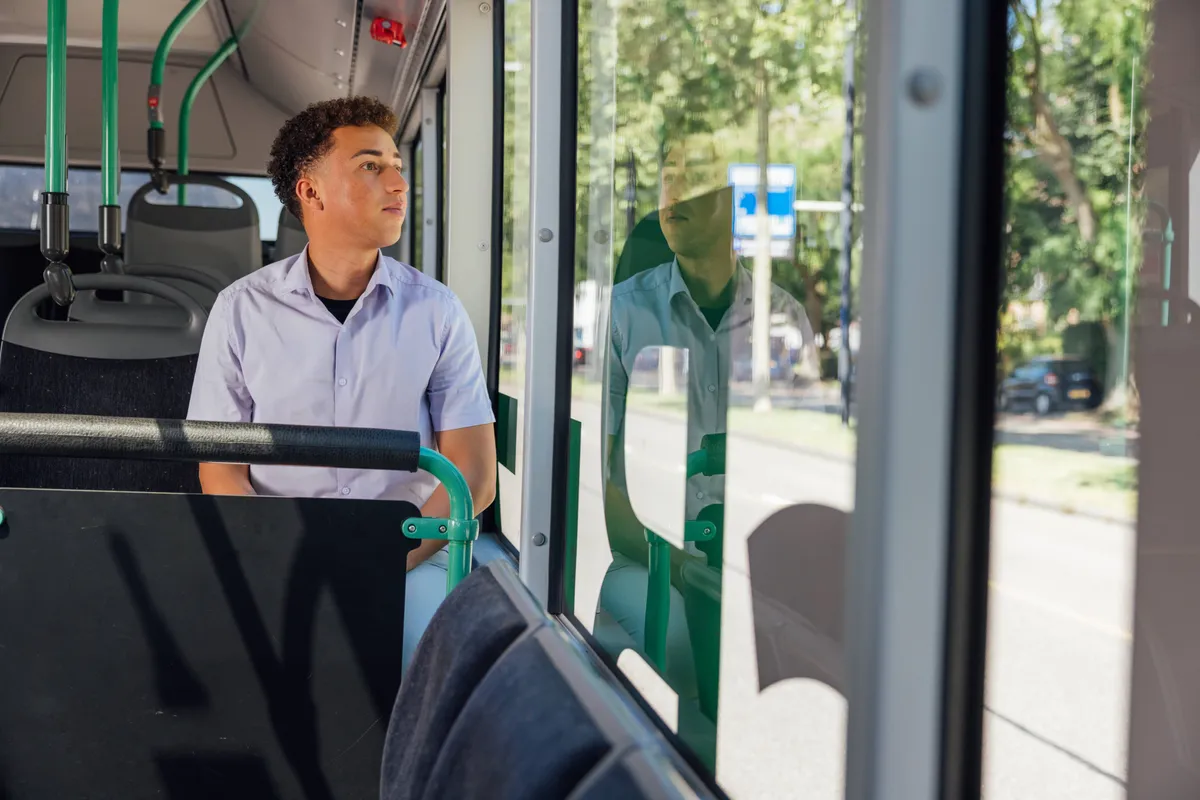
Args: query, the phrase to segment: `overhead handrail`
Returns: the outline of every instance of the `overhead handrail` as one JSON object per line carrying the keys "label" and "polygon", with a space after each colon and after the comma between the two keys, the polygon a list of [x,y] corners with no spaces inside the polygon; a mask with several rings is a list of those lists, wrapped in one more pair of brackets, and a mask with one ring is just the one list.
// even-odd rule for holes
{"label": "overhead handrail", "polygon": [[469,484],[454,464],[441,453],[421,446],[417,432],[367,428],[333,427],[50,414],[0,413],[0,454],[10,455],[181,461],[197,463],[257,464],[428,472],[443,484],[451,501],[449,518],[411,518],[401,522],[403,534],[409,538],[447,540],[449,561],[447,593],[471,571],[472,546],[479,533]]}
{"label": "overhead handrail", "polygon": [[[179,118],[177,169],[178,175],[185,176],[189,174],[190,139],[190,123],[191,111],[200,90],[210,77],[233,52],[237,50],[240,40],[253,22],[257,14],[261,3],[257,3],[241,25],[220,47],[197,73],[189,85],[181,102]],[[177,188],[177,201],[179,205],[186,205],[186,188],[180,184]]]}
{"label": "overhead handrail", "polygon": [[149,117],[149,127],[147,133],[148,158],[151,166],[151,180],[161,193],[166,193],[167,187],[164,165],[166,143],[161,100],[161,93],[167,59],[174,42],[184,27],[206,4],[207,0],[191,0],[174,18],[161,38],[152,64],[151,79],[147,95],[147,102]]}
{"label": "overhead handrail", "polygon": [[122,243],[121,209],[119,203],[120,177],[120,162],[118,137],[119,31],[119,0],[104,0],[102,31],[102,147],[101,180],[102,196],[99,211],[98,244],[104,255],[101,262],[101,272],[119,275],[123,270],[120,256]]}
{"label": "overhead handrail", "polygon": [[42,194],[39,221],[41,251],[48,263],[43,276],[54,302],[61,306],[68,304],[75,298],[71,272],[64,262],[69,250],[69,209],[67,187],[67,150],[65,124],[66,110],[65,84],[67,25],[67,0],[47,0],[47,69],[45,159],[45,190]]}

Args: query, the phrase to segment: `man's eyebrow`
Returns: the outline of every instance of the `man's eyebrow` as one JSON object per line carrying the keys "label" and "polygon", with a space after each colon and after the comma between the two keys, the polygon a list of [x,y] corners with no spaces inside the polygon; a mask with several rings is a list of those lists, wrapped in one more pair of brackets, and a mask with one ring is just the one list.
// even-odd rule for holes
{"label": "man's eyebrow", "polygon": [[[371,149],[362,149],[351,156],[351,159],[357,158],[364,155],[368,155],[378,157],[382,157],[383,155],[382,151]],[[393,157],[397,159],[401,158],[399,151],[393,153]]]}

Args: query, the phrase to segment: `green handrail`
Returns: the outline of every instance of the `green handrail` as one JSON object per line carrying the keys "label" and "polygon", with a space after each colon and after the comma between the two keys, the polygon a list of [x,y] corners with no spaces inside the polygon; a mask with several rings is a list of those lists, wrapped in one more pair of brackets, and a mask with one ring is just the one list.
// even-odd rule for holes
{"label": "green handrail", "polygon": [[479,522],[475,519],[474,506],[469,484],[452,462],[439,452],[422,447],[419,455],[418,468],[436,477],[446,490],[450,501],[450,513],[447,519],[429,518],[415,518],[404,521],[404,535],[417,539],[446,539],[448,556],[447,593],[451,592],[459,582],[470,573],[473,555],[473,543],[478,538]]}
{"label": "green handrail", "polygon": [[[182,176],[189,175],[190,119],[192,107],[203,85],[213,73],[238,46],[238,36],[236,34],[225,41],[222,45],[196,74],[190,83],[181,102],[178,126],[177,173]],[[180,183],[177,188],[177,201],[179,205],[186,205],[186,186]]]}
{"label": "green handrail", "polygon": [[170,23],[159,42],[152,65],[151,80],[148,97],[151,117],[151,128],[163,129],[161,106],[159,100],[166,62],[171,48],[184,27],[206,4],[207,0],[191,0]]}
{"label": "green handrail", "polygon": [[65,72],[66,68],[67,16],[67,0],[49,0],[47,24],[47,89],[46,93],[45,190],[50,193],[66,193],[67,177]]}
{"label": "green handrail", "polygon": [[151,80],[147,92],[147,105],[149,117],[149,127],[147,131],[147,154],[151,169],[151,179],[159,191],[165,193],[166,185],[163,169],[166,148],[161,93],[167,59],[171,48],[183,28],[204,6],[207,0],[191,0],[171,22],[159,42],[152,65]]}
{"label": "green handrail", "polygon": [[119,17],[119,0],[104,0],[103,11],[102,44],[102,193],[101,205],[116,206],[119,202],[120,168],[118,134],[118,69],[119,47],[118,43]]}
{"label": "green handrail", "polygon": [[[190,137],[190,120],[192,108],[201,89],[211,76],[231,54],[237,50],[241,39],[256,17],[261,4],[257,3],[241,25],[220,47],[197,73],[189,85],[181,102],[179,118],[177,175],[189,175]],[[186,205],[186,187],[181,183],[178,187],[177,201],[179,205]]]}

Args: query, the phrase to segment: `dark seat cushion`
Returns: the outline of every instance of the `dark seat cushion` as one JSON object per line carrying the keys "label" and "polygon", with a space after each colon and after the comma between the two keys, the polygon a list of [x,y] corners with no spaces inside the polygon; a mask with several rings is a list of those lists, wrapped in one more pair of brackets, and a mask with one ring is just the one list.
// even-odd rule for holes
{"label": "dark seat cushion", "polygon": [[[6,342],[0,345],[0,412],[78,414],[166,419],[185,419],[197,360],[196,355],[156,360],[117,360],[82,358],[43,352]],[[200,492],[196,464],[152,461],[6,456],[0,459],[0,487],[172,492]]]}
{"label": "dark seat cushion", "polygon": [[471,695],[445,741],[423,797],[430,799],[479,797],[500,800],[567,798],[614,747],[567,678],[580,665],[573,655],[556,660],[553,650],[566,646],[554,629],[545,626],[536,634],[524,637],[500,659]]}
{"label": "dark seat cushion", "polygon": [[442,602],[423,635],[398,692],[388,728],[381,777],[380,800],[403,800],[425,797],[428,780],[449,733],[477,685],[510,645],[533,625],[542,624],[531,601],[517,585],[512,569],[502,561],[494,561],[474,571]]}

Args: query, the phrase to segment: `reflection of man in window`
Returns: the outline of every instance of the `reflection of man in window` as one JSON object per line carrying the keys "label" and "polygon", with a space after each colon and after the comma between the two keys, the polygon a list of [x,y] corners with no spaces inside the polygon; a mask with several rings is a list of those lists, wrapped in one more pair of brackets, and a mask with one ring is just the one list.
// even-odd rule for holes
{"label": "reflection of man in window", "polygon": [[[698,451],[705,434],[725,433],[734,365],[751,362],[754,303],[751,272],[734,253],[732,191],[726,180],[728,159],[719,157],[711,137],[695,134],[669,143],[662,171],[658,221],[674,259],[660,263],[631,263],[630,276],[612,289],[606,426],[609,446],[606,470],[606,519],[614,559],[603,584],[600,607],[620,625],[637,646],[643,646],[647,572],[647,547],[643,528],[629,503],[624,445],[627,400],[635,359],[646,349],[669,347],[685,350],[688,418],[687,451]],[[668,634],[666,678],[682,697],[694,689],[695,679],[681,597],[673,589]],[[800,332],[803,372],[816,377],[812,328],[798,301],[773,284],[770,301],[773,326]],[[707,507],[724,502],[724,475],[692,477],[687,484],[685,517],[696,520]],[[721,552],[689,542],[684,551],[672,551],[672,582],[678,586],[682,564],[690,559],[699,561],[709,549],[708,565],[720,568]],[[670,468],[683,464],[686,453],[658,455]],[[642,242],[642,252],[654,252]]]}

